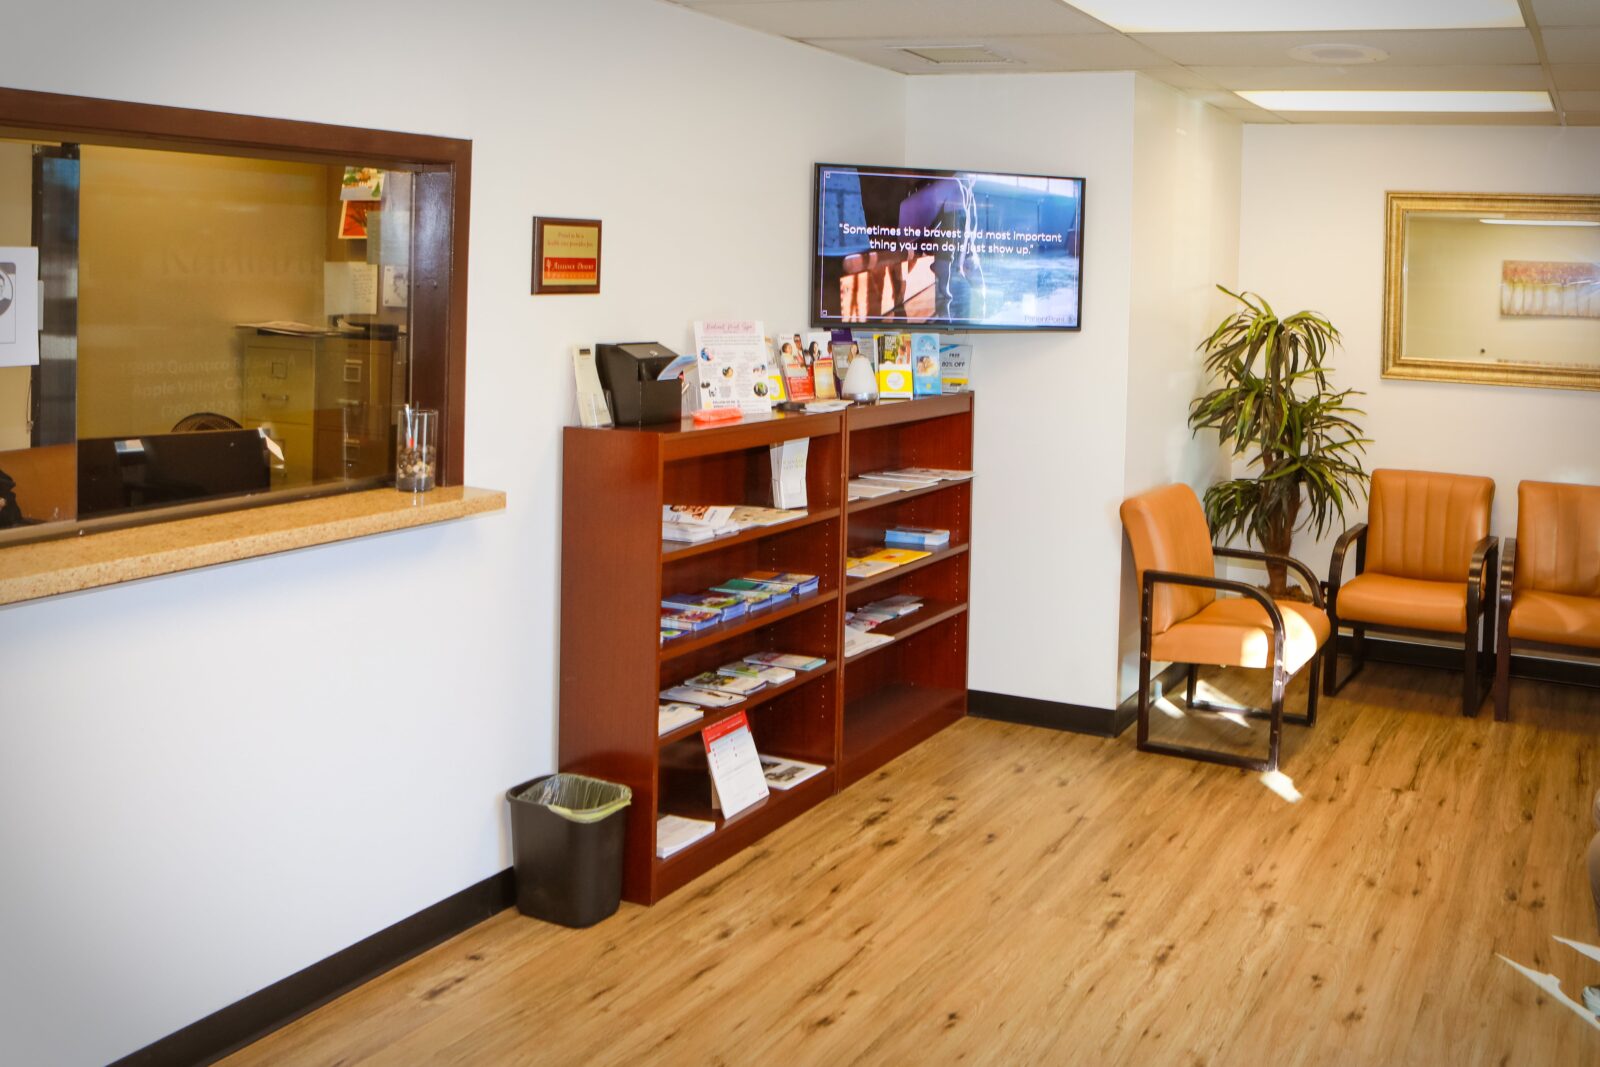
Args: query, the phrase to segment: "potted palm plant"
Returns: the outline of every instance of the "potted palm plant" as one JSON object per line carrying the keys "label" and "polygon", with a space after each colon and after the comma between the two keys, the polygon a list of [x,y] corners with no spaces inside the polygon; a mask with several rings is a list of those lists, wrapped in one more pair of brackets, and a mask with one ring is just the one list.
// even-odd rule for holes
{"label": "potted palm plant", "polygon": [[[1215,536],[1230,540],[1242,535],[1270,554],[1288,555],[1295,530],[1305,528],[1321,536],[1336,517],[1342,519],[1345,504],[1364,491],[1368,477],[1359,457],[1369,442],[1349,416],[1366,414],[1348,403],[1357,390],[1332,390],[1324,360],[1342,338],[1330,321],[1306,310],[1280,319],[1264,299],[1250,292],[1236,293],[1218,286],[1243,306],[1223,320],[1203,344],[1206,370],[1216,386],[1191,402],[1189,422],[1195,433],[1211,428],[1235,458],[1245,456],[1247,475],[1215,483],[1203,494],[1206,516]],[[1269,592],[1276,597],[1290,593],[1284,565],[1268,564]]]}

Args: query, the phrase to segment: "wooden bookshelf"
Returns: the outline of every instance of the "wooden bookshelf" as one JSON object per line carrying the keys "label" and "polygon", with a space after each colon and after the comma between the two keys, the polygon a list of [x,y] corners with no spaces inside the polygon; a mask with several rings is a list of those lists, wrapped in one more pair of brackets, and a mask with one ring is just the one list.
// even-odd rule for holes
{"label": "wooden bookshelf", "polygon": [[[565,432],[559,741],[561,769],[621,782],[633,789],[625,848],[624,898],[651,904],[965,714],[970,482],[953,483],[846,505],[845,482],[861,472],[908,466],[972,468],[972,396],[965,394],[701,428],[690,423],[634,429],[569,429]],[[760,751],[823,765],[825,772],[728,820],[712,810],[701,731],[737,711],[745,711]],[[809,438],[806,516],[718,540],[686,545],[661,541],[659,523],[663,504],[771,503],[769,446],[797,438]],[[795,652],[823,658],[827,664],[661,736],[657,734],[658,691],[755,651]],[[659,645],[659,602],[669,595],[699,591],[754,569],[818,574],[818,592]],[[885,528],[899,523],[951,528],[952,546],[869,580],[845,578],[846,551],[877,550]],[[845,610],[898,592],[924,596],[923,609],[879,628],[895,640],[845,661],[842,654]],[[664,861],[655,857],[656,818],[667,813],[715,820],[717,831]]]}

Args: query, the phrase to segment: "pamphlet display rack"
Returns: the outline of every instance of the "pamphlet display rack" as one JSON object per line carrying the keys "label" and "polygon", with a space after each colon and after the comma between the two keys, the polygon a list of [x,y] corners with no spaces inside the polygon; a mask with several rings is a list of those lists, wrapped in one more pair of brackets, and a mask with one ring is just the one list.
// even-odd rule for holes
{"label": "pamphlet display rack", "polygon": [[[814,414],[788,414],[708,428],[682,423],[622,429],[565,430],[562,532],[559,757],[561,768],[630,786],[623,895],[632,902],[653,903],[966,714],[967,608],[971,483],[964,480],[850,503],[845,483],[862,473],[915,466],[971,470],[973,396],[956,394]],[[746,714],[759,751],[825,766],[824,771],[725,820],[713,807],[701,730],[741,710]],[[770,445],[808,438],[806,516],[691,545],[660,540],[662,507],[671,504],[769,504],[771,500]],[[690,676],[762,651],[804,654],[826,663],[658,737],[658,693]],[[816,574],[818,591],[661,644],[659,603],[663,598],[702,590],[755,570]],[[884,529],[898,524],[949,528],[950,545],[922,559],[865,580],[846,577],[845,558],[882,549]],[[862,604],[898,593],[924,597],[922,609],[875,629],[893,640],[844,660],[844,613]],[[717,830],[664,860],[656,857],[656,819],[668,814],[713,821]]]}

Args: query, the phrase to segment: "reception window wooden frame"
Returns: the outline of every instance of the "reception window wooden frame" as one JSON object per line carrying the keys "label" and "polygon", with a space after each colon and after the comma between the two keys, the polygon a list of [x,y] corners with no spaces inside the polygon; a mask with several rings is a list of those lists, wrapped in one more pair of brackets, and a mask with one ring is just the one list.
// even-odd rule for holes
{"label": "reception window wooden frame", "polygon": [[[413,404],[441,412],[437,482],[448,487],[464,484],[464,464],[467,274],[471,163],[470,140],[99,99],[0,87],[0,137],[44,141],[80,140],[88,144],[234,155],[341,165],[387,165],[412,171],[416,176],[413,208],[411,322],[411,397]],[[276,502],[259,496],[221,500],[207,510],[223,510]],[[162,521],[167,511],[138,516],[138,521]],[[313,496],[328,490],[314,486],[298,496]]]}

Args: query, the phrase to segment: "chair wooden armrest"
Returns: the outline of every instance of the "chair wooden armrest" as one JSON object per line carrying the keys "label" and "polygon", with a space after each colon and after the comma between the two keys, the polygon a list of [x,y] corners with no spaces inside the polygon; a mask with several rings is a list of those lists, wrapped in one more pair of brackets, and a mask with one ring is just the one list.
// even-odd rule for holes
{"label": "chair wooden armrest", "polygon": [[1493,586],[1486,586],[1485,582],[1498,583],[1498,539],[1490,534],[1480,540],[1475,547],[1469,567],[1467,582],[1467,613],[1469,629],[1474,625],[1485,605],[1493,609],[1495,601],[1491,593]]}
{"label": "chair wooden armrest", "polygon": [[1337,593],[1342,583],[1346,556],[1351,545],[1355,543],[1357,550],[1357,560],[1356,571],[1358,575],[1364,571],[1366,542],[1369,526],[1365,523],[1360,523],[1344,531],[1336,542],[1332,554],[1328,583],[1327,602],[1329,613],[1336,611]]}
{"label": "chair wooden armrest", "polygon": [[1220,557],[1279,563],[1294,571],[1299,575],[1311,596],[1313,604],[1319,608],[1325,607],[1324,598],[1320,583],[1309,566],[1291,556],[1220,546],[1213,546],[1213,554]]}
{"label": "chair wooden armrest", "polygon": [[1514,593],[1517,543],[1515,537],[1507,537],[1502,541],[1499,571],[1498,610],[1495,631],[1495,648],[1496,668],[1494,685],[1495,707],[1495,720],[1509,721],[1509,683],[1510,649],[1509,625]]}
{"label": "chair wooden armrest", "polygon": [[1281,609],[1267,594],[1257,587],[1246,582],[1194,574],[1154,570],[1146,570],[1142,585],[1142,633],[1145,647],[1149,646],[1150,608],[1154,587],[1158,584],[1170,584],[1194,586],[1235,593],[1252,598],[1262,605],[1273,627],[1274,670],[1282,675],[1286,628]]}

